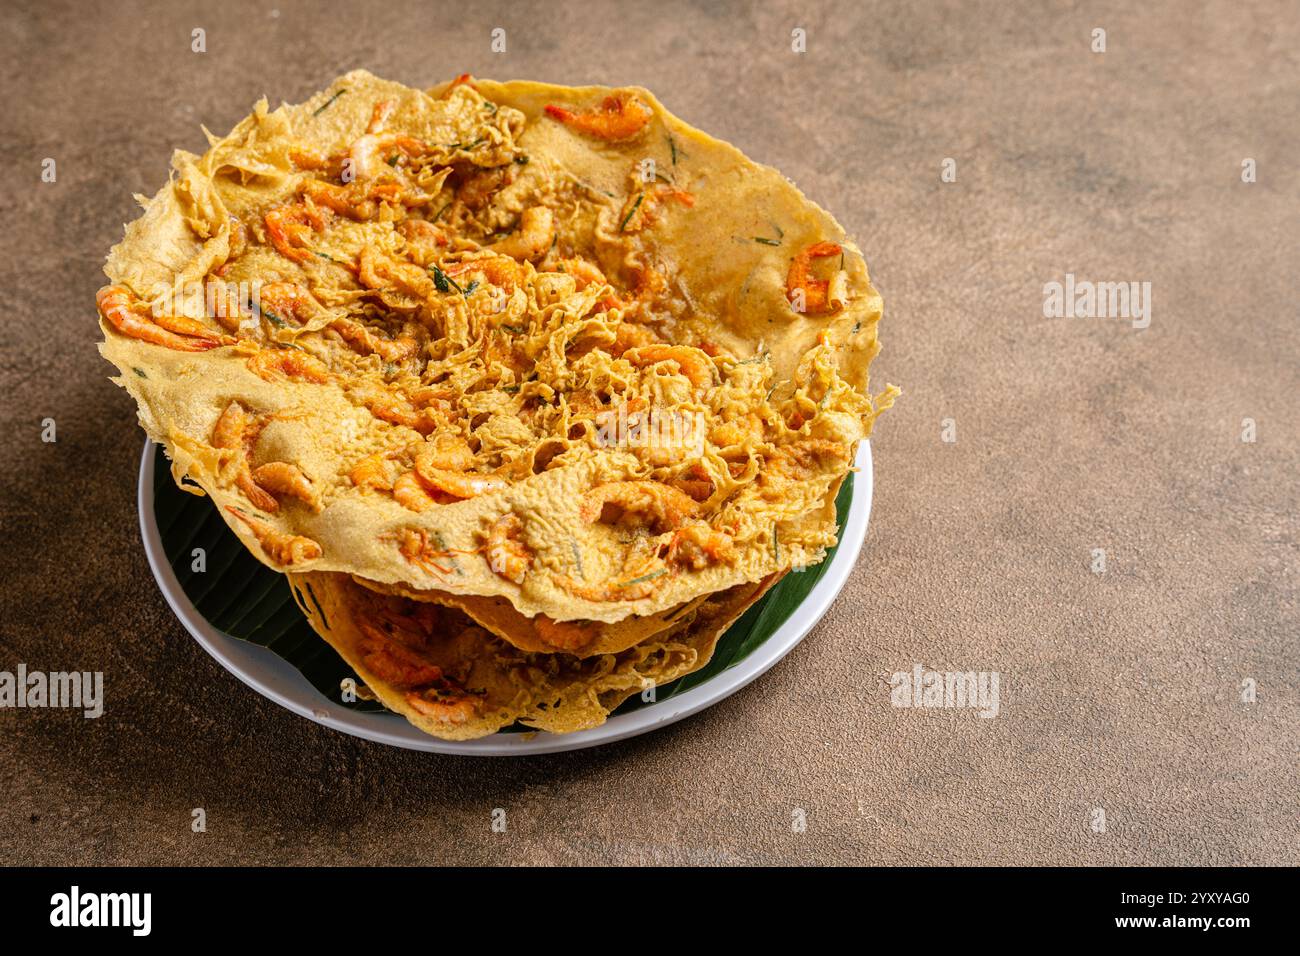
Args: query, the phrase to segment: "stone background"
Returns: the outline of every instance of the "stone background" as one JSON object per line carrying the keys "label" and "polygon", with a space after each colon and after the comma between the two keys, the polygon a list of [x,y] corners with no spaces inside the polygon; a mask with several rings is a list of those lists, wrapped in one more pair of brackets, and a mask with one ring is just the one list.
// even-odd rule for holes
{"label": "stone background", "polygon": [[[0,861],[11,863],[805,863],[1298,864],[1297,843],[1297,302],[1300,31],[1295,3],[670,3],[225,3],[215,8],[24,1],[0,18],[4,189],[0,197],[0,668],[104,670],[108,712],[95,722],[61,711],[0,711]],[[133,406],[96,353],[93,299],[104,254],[136,211],[130,195],[157,190],[173,146],[202,149],[201,123],[223,133],[262,95],[294,102],[358,65],[416,86],[457,74],[648,86],[681,117],[784,171],[856,235],[887,302],[875,383],[898,382],[906,394],[875,432],[877,494],[867,544],[846,592],[806,641],[764,678],[708,711],[660,732],[596,750],[521,760],[447,758],[388,749],[322,729],[259,697],[214,663],[173,618],[151,578],[138,536],[134,485],[142,441]],[[888,675],[914,666],[1001,672],[1000,716],[891,708]],[[1043,285],[1070,272],[1087,279],[1152,282],[1152,325],[1137,331],[1123,320],[1042,318]],[[508,809],[509,833],[490,833],[490,808]],[[489,52],[491,27],[507,28],[508,54]],[[58,183],[40,183],[42,158],[58,159]],[[791,28],[808,30],[808,53],[790,52]],[[194,806],[207,808],[208,833],[190,833]],[[190,52],[191,28],[207,29],[207,53]],[[45,416],[57,419],[58,444],[38,439]],[[1092,28],[1107,29],[1107,53],[1090,52]],[[939,182],[944,157],[957,159],[957,183]],[[1240,181],[1245,157],[1258,161],[1258,183]],[[1107,573],[1091,573],[1092,549],[1106,549]],[[1257,442],[1240,441],[1243,418],[1257,421]],[[955,419],[958,441],[941,442],[942,420]],[[1089,828],[1095,807],[1106,811],[1106,833]],[[1245,679],[1258,682],[1257,702],[1241,701]],[[791,832],[794,809],[806,811],[807,832]]]}

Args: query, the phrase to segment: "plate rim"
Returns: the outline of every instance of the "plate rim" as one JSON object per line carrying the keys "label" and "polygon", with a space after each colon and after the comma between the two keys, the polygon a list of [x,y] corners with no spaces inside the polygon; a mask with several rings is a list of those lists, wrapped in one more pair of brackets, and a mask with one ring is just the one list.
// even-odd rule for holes
{"label": "plate rim", "polygon": [[828,568],[798,607],[762,645],[743,660],[696,687],[668,699],[625,714],[612,716],[599,727],[567,734],[554,734],[543,731],[492,735],[468,741],[447,741],[424,734],[394,713],[359,713],[327,699],[295,668],[272,651],[218,631],[194,608],[167,560],[154,513],[154,464],[159,446],[147,438],[142,455],[137,490],[137,507],[142,541],[153,577],[169,606],[191,636],[227,671],[264,697],[313,722],[373,742],[423,752],[478,756],[524,756],[563,752],[614,743],[676,723],[736,693],[768,671],[793,650],[823,618],[850,577],[864,545],[873,497],[873,467],[869,440],[861,441],[855,462],[856,472],[853,492],[838,545]]}

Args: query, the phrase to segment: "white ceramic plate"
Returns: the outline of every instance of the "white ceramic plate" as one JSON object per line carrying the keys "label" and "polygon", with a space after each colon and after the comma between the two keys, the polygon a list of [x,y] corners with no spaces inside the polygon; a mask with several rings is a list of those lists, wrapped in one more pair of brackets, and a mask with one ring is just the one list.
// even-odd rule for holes
{"label": "white ceramic plate", "polygon": [[676,722],[721,700],[753,681],[791,651],[825,614],[852,572],[866,535],[872,497],[872,462],[869,443],[863,441],[856,462],[858,468],[847,518],[829,567],[798,609],[753,653],[707,682],[664,701],[611,717],[605,724],[591,730],[559,735],[547,733],[502,733],[466,742],[443,741],[421,733],[396,714],[356,712],[328,700],[294,667],[271,650],[224,634],[198,613],[179,584],[165,554],[155,518],[153,477],[156,445],[146,441],[139,477],[138,506],[142,537],[151,569],[168,603],[191,634],[225,668],[253,689],[292,711],[328,727],[383,744],[430,752],[478,755],[520,755],[549,753],[584,748],[628,738]]}

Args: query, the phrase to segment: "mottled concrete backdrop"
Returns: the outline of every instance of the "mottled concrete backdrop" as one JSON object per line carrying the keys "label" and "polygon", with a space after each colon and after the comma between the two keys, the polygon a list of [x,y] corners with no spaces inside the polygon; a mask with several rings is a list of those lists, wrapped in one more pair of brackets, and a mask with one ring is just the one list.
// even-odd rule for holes
{"label": "mottled concrete backdrop", "polygon": [[[0,16],[3,109],[0,268],[0,668],[104,670],[108,711],[94,722],[64,711],[0,711],[0,862],[24,863],[765,862],[1191,864],[1297,863],[1297,426],[1300,26],[1294,2],[1130,3],[626,3],[352,3],[90,4],[23,0]],[[224,133],[261,96],[295,102],[355,66],[419,86],[458,74],[651,87],[678,115],[784,171],[856,235],[887,302],[875,383],[898,382],[906,393],[875,433],[877,494],[865,551],[842,598],[802,645],[763,679],[709,711],[648,737],[581,753],[511,761],[446,758],[387,749],[320,728],[255,695],[210,659],[173,618],[151,578],[138,535],[134,485],[142,441],[133,406],[96,353],[93,302],[104,254],[136,211],[131,196],[160,186],[172,147],[202,148],[201,124]],[[892,708],[886,681],[913,666],[1000,673],[1000,715]],[[1069,273],[1086,280],[1151,282],[1152,320],[1043,318],[1043,285]],[[491,808],[507,808],[509,832],[490,832]],[[190,832],[192,807],[207,809],[208,833]],[[506,28],[508,53],[492,54],[489,32]],[[57,159],[57,183],[40,182],[43,158]],[[57,420],[57,444],[39,440],[44,417]],[[190,52],[192,28],[206,29],[207,53]],[[807,30],[807,53],[790,51],[794,27]],[[1096,27],[1106,29],[1106,53],[1091,52]],[[956,182],[940,181],[945,158],[956,160]],[[1241,181],[1245,158],[1256,160],[1257,182]],[[1092,572],[1094,548],[1106,551],[1105,574]]]}

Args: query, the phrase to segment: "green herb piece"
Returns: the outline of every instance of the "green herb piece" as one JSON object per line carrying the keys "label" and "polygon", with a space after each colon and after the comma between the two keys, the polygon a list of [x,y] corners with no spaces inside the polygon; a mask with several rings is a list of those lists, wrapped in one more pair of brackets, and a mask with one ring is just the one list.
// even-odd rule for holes
{"label": "green herb piece", "polygon": [[640,206],[644,198],[644,193],[640,193],[629,211],[620,224],[619,231],[621,234],[630,220]]}
{"label": "green herb piece", "polygon": [[677,151],[675,141],[670,134],[666,138],[670,148],[672,165],[675,167],[677,164]]}
{"label": "green herb piece", "polygon": [[471,280],[464,290],[463,295],[467,297],[473,293],[479,284],[477,280]]}
{"label": "green herb piece", "polygon": [[454,288],[458,293],[465,294],[463,289],[452,279],[437,266],[431,266],[432,269],[435,286],[439,292],[445,293],[449,292]]}
{"label": "green herb piece", "polygon": [[324,252],[314,251],[314,254],[331,262],[335,261],[332,256]]}
{"label": "green herb piece", "polygon": [[454,571],[459,575],[463,575],[464,572],[456,556],[451,554],[444,536],[441,531],[434,530],[433,534],[434,542],[440,552],[448,557]]}
{"label": "green herb piece", "polygon": [[140,368],[136,367],[132,367],[133,372],[138,376],[143,379],[147,379],[146,373]]}
{"label": "green herb piece", "polygon": [[345,89],[341,89],[334,94],[321,106],[313,112],[313,117],[318,117],[340,97],[348,91]]}
{"label": "green herb piece", "polygon": [[515,157],[514,162],[519,165],[526,165],[530,162],[530,157],[526,154]]}
{"label": "green herb piece", "polygon": [[754,242],[770,246],[780,246],[781,244],[779,240],[762,237],[754,237]]}
{"label": "green herb piece", "polygon": [[330,630],[329,622],[321,604],[309,582],[305,587],[319,615],[323,626],[326,630]]}
{"label": "green herb piece", "polygon": [[636,584],[655,579],[668,573],[668,569],[664,568],[656,570],[628,581],[615,584],[619,587],[627,587]]}

